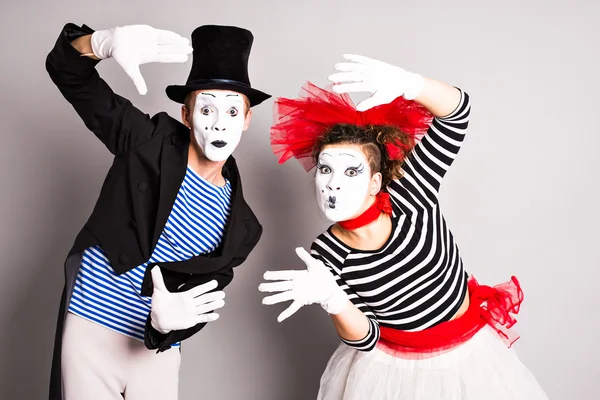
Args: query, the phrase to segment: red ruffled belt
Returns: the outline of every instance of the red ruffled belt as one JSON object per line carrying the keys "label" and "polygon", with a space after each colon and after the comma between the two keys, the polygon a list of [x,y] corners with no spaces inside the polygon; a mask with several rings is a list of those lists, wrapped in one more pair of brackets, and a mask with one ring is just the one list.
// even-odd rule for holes
{"label": "red ruffled belt", "polygon": [[517,322],[512,314],[518,314],[520,306],[523,300],[523,293],[517,278],[513,276],[510,281],[493,287],[481,285],[473,278],[469,278],[468,285],[470,304],[468,310],[459,318],[441,323],[433,327],[418,331],[404,331],[382,326],[379,344],[384,351],[411,353],[425,353],[440,352],[450,350],[464,343],[470,339],[481,329],[487,325],[491,326],[502,338],[509,347],[520,337],[509,329]]}

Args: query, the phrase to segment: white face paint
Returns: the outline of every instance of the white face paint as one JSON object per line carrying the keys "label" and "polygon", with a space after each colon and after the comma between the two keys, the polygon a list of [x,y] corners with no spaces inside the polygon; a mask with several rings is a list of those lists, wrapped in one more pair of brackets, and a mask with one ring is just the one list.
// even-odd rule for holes
{"label": "white face paint", "polygon": [[205,156],[213,162],[225,161],[233,152],[241,140],[242,132],[246,129],[245,118],[245,106],[243,96],[235,92],[224,90],[201,90],[196,95],[192,121],[195,138]]}
{"label": "white face paint", "polygon": [[336,222],[348,220],[358,216],[364,209],[370,194],[371,173],[368,161],[362,151],[347,147],[326,147],[319,155],[315,180],[317,199],[319,207],[328,220]]}

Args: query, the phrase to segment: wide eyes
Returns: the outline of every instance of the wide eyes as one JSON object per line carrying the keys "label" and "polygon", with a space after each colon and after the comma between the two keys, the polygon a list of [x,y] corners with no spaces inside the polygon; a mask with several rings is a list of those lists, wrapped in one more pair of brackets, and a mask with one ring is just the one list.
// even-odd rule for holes
{"label": "wide eyes", "polygon": [[346,168],[345,175],[346,175],[350,177],[354,177],[359,175],[358,174],[357,168],[352,167],[347,169]]}
{"label": "wide eyes", "polygon": [[[239,111],[234,107],[233,107],[228,110],[227,109],[227,114],[232,117],[236,117],[239,113]],[[206,116],[210,114],[212,111],[210,107],[209,106],[205,106],[200,109],[201,114]]]}
{"label": "wide eyes", "polygon": [[[357,167],[350,167],[345,170],[344,174],[349,177],[355,177],[359,175],[359,171]],[[319,164],[317,167],[319,173],[324,174],[331,174],[332,172],[331,168],[328,166]]]}
{"label": "wide eyes", "polygon": [[330,174],[331,172],[331,168],[325,165],[320,165],[317,167],[319,172],[322,174]]}

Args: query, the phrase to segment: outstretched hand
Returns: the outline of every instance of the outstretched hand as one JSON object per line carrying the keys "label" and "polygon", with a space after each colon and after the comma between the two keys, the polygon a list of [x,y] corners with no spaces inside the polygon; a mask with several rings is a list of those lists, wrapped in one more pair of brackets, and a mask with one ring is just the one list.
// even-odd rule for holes
{"label": "outstretched hand", "polygon": [[189,328],[201,323],[205,323],[213,321],[219,318],[219,315],[213,311],[223,307],[225,294],[223,291],[210,292],[217,288],[218,282],[214,280],[198,286],[184,292],[176,293],[170,293],[164,282],[160,267],[157,266],[152,269],[151,273],[154,287],[152,298],[151,313],[151,324],[158,331],[164,334],[174,330],[180,330]]}
{"label": "outstretched hand", "polygon": [[277,321],[281,322],[295,313],[303,306],[318,303],[322,305],[325,310],[331,314],[338,314],[344,309],[348,301],[347,295],[338,285],[333,275],[322,261],[315,259],[303,248],[296,248],[296,254],[307,265],[305,270],[266,271],[264,275],[265,280],[279,282],[262,283],[259,287],[259,291],[268,293],[279,292],[273,295],[268,296],[263,299],[263,304],[270,305],[292,300],[292,304],[278,316]]}
{"label": "outstretched hand", "polygon": [[189,40],[171,31],[156,29],[147,25],[130,25],[107,30],[97,31],[92,34],[91,43],[94,54],[101,59],[112,57],[132,80],[141,96],[147,93],[147,87],[139,68],[140,65],[153,62],[166,63],[182,63],[187,61],[193,50],[189,43]]}
{"label": "outstretched hand", "polygon": [[361,112],[376,106],[389,103],[401,96],[408,100],[413,100],[420,94],[424,85],[424,80],[422,76],[384,62],[359,55],[349,54],[342,55],[348,62],[335,63],[334,69],[338,71],[327,78],[334,83],[333,91],[337,93],[369,92],[374,94],[370,97],[356,105],[356,109]]}

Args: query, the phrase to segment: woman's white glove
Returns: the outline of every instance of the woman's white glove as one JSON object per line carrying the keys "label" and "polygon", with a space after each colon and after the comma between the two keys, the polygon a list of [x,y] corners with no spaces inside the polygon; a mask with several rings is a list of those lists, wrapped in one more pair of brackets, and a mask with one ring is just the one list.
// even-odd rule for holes
{"label": "woman's white glove", "polygon": [[161,271],[159,267],[154,267],[151,272],[154,287],[153,291],[151,307],[151,323],[154,328],[161,333],[164,334],[174,330],[181,330],[190,328],[200,323],[205,323],[213,321],[219,318],[219,315],[211,312],[224,306],[224,301],[225,293],[221,291],[209,292],[217,287],[218,283],[214,280],[198,286],[184,292],[176,293],[169,292],[165,284]]}
{"label": "woman's white glove", "polygon": [[292,304],[278,316],[277,321],[281,322],[295,313],[303,306],[318,303],[330,314],[340,314],[348,304],[348,296],[338,285],[333,275],[322,261],[315,259],[303,248],[296,248],[297,255],[307,266],[306,270],[267,271],[264,275],[264,280],[275,280],[281,282],[263,283],[258,287],[260,292],[282,292],[263,298],[263,304],[270,305],[292,300]]}
{"label": "woman's white glove", "polygon": [[147,25],[130,25],[112,29],[96,31],[92,34],[91,41],[92,49],[96,57],[103,59],[112,57],[132,80],[141,96],[147,93],[147,88],[139,68],[141,64],[154,62],[167,63],[182,63],[188,61],[188,56],[193,50],[189,44],[189,40],[171,31],[156,29]]}
{"label": "woman's white glove", "polygon": [[334,83],[333,91],[337,93],[368,92],[373,93],[371,97],[359,103],[355,108],[359,111],[364,111],[376,106],[389,103],[401,96],[408,100],[414,100],[421,92],[425,82],[421,75],[409,72],[401,68],[373,59],[359,55],[346,54],[342,56],[349,61],[335,64],[334,68],[339,72],[331,75],[327,78]]}

